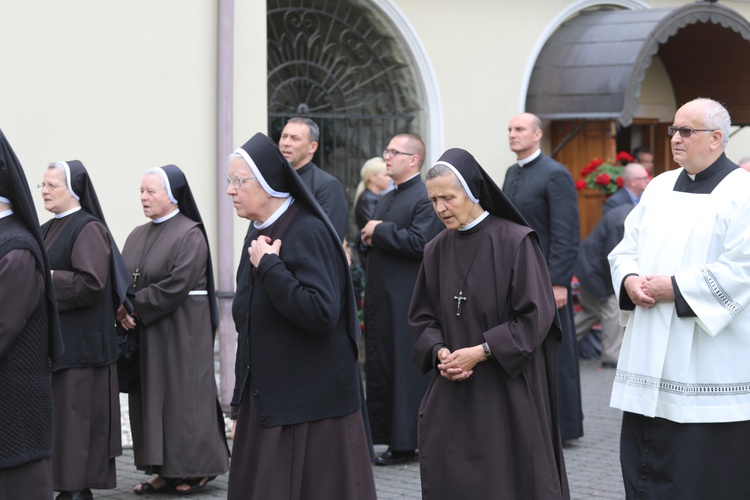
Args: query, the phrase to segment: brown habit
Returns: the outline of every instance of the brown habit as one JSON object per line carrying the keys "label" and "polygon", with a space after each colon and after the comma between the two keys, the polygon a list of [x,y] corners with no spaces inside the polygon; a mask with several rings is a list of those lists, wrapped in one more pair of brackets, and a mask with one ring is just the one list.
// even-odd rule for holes
{"label": "brown habit", "polygon": [[[451,351],[488,342],[495,359],[477,364],[472,375],[466,381],[452,382],[436,374],[426,393],[419,411],[419,448],[423,499],[464,498],[561,499],[569,497],[556,412],[556,352],[559,332],[553,325],[555,306],[544,256],[529,229],[491,215],[468,231],[444,231],[428,244],[412,300],[409,319],[415,339],[414,360],[423,372],[434,369],[437,349],[447,346]],[[456,297],[461,289],[467,299],[461,303],[461,316],[457,315]]]}
{"label": "brown habit", "polygon": [[[52,380],[55,419],[52,464],[54,490],[60,491],[77,491],[86,488],[109,489],[116,487],[115,457],[122,455],[120,424],[120,408],[115,363],[105,366],[78,366],[54,372]],[[105,226],[98,222],[90,222],[80,232],[72,248],[71,259],[74,270],[57,270],[53,279],[59,311],[65,311],[95,302],[109,284],[110,264],[110,250],[108,232]],[[46,235],[45,243],[47,251],[54,245],[61,233],[69,229],[70,217],[53,220]],[[77,343],[81,335],[79,331],[63,331],[65,342]]]}
{"label": "brown habit", "polygon": [[122,254],[129,271],[138,273],[134,308],[139,317],[140,388],[130,393],[129,399],[135,461],[137,468],[166,477],[198,477],[220,475],[228,470],[228,452],[217,400],[217,390],[214,376],[213,335],[207,295],[188,295],[190,291],[206,290],[207,242],[197,223],[182,214],[159,224],[150,223],[137,227],[127,239]]}

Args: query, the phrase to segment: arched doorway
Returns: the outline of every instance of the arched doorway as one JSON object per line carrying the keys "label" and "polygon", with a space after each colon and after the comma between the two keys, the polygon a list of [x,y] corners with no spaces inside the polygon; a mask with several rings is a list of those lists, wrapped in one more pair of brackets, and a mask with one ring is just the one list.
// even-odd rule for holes
{"label": "arched doorway", "polygon": [[[529,81],[525,109],[551,122],[552,149],[556,159],[567,166],[574,178],[592,158],[613,158],[617,149],[645,145],[654,151],[659,171],[677,167],[672,161],[666,128],[671,122],[675,107],[696,97],[711,97],[725,104],[732,117],[733,125],[750,124],[750,106],[742,91],[750,85],[750,76],[740,69],[750,63],[750,23],[735,11],[717,3],[697,2],[677,9],[616,10],[610,7],[584,11],[564,23],[552,34],[539,54]],[[603,197],[597,191],[585,190],[579,195],[582,238],[588,233],[599,218]],[[644,80],[654,64],[662,67],[666,83],[659,102],[644,102]]]}
{"label": "arched doorway", "polygon": [[268,130],[271,137],[277,141],[287,119],[293,116],[305,116],[317,121],[321,130],[320,144],[314,160],[317,165],[336,176],[342,183],[351,203],[359,178],[359,170],[365,161],[374,156],[379,156],[391,137],[398,132],[411,132],[424,135],[425,119],[424,99],[413,59],[388,21],[381,12],[364,6],[361,2],[302,0],[267,0],[268,60]]}

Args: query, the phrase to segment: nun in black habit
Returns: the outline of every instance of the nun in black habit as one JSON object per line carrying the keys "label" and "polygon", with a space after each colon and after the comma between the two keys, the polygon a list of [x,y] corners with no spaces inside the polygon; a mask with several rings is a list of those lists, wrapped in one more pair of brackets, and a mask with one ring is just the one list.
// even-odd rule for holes
{"label": "nun in black habit", "polygon": [[0,284],[0,401],[0,499],[50,499],[53,493],[50,459],[52,450],[53,414],[50,362],[57,360],[63,351],[62,338],[57,317],[57,307],[51,280],[50,269],[36,213],[24,172],[4,134],[0,130]]}
{"label": "nun in black habit", "polygon": [[239,216],[254,221],[243,249],[237,276],[237,291],[233,304],[233,314],[239,335],[236,368],[236,382],[232,405],[237,419],[227,498],[234,500],[290,498],[311,500],[350,499],[366,500],[376,498],[368,445],[361,410],[359,367],[357,361],[358,322],[356,304],[346,256],[338,236],[319,204],[269,137],[258,133],[231,156],[227,191]]}
{"label": "nun in black habit", "polygon": [[561,337],[550,280],[538,238],[472,155],[461,149],[449,149],[427,173],[425,185],[436,212],[447,228],[427,245],[409,311],[409,321],[415,341],[413,360],[424,373],[435,369],[435,375],[423,399],[419,413],[419,452],[423,499],[465,498],[566,499],[569,495],[557,418],[556,383],[556,351]]}
{"label": "nun in black habit", "polygon": [[93,185],[81,161],[53,162],[46,169],[41,187],[45,208],[56,216],[41,227],[51,267],[65,349],[64,355],[53,364],[53,392],[55,408],[55,426],[52,464],[54,489],[63,493],[60,498],[93,498],[90,488],[109,489],[116,487],[115,457],[121,455],[120,410],[116,363],[115,312],[124,301],[128,282],[122,258],[109,232]]}
{"label": "nun in black habit", "polygon": [[118,320],[124,329],[139,328],[139,382],[129,391],[129,408],[136,468],[157,476],[134,487],[135,494],[174,491],[181,494],[199,491],[212,479],[228,470],[229,455],[214,374],[214,333],[218,323],[218,308],[207,235],[190,187],[183,172],[174,164],[146,171],[141,186],[141,203],[145,214],[152,221],[134,229],[126,240],[123,254],[134,288],[132,317],[122,309],[118,313]]}

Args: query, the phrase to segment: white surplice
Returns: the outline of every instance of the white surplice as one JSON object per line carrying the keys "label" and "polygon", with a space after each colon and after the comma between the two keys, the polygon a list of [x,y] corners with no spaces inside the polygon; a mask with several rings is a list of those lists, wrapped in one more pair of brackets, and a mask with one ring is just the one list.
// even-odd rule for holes
{"label": "white surplice", "polygon": [[694,312],[696,317],[678,317],[674,302],[659,303],[650,308],[637,307],[632,311],[621,311],[621,321],[626,327],[611,399],[611,407],[652,417],[659,417],[682,423],[750,421],[750,232],[750,173],[740,169],[733,170],[708,194],[678,192],[673,189],[683,168],[658,175],[649,185],[640,201],[626,220],[624,238],[609,256],[614,287],[619,299],[622,281],[627,274],[674,276],[681,294]]}

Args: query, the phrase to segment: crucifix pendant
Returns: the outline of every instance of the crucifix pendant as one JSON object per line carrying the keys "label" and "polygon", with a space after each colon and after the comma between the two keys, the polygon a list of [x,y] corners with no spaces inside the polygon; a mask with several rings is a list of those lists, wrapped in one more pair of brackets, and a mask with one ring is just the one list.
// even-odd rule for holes
{"label": "crucifix pendant", "polygon": [[137,281],[140,275],[139,268],[138,268],[132,273],[133,279],[133,287],[136,288],[137,286]]}
{"label": "crucifix pendant", "polygon": [[458,301],[457,302],[457,310],[456,314],[457,316],[461,316],[461,301],[466,301],[467,297],[462,295],[462,290],[460,290],[458,295],[454,296],[454,300]]}

